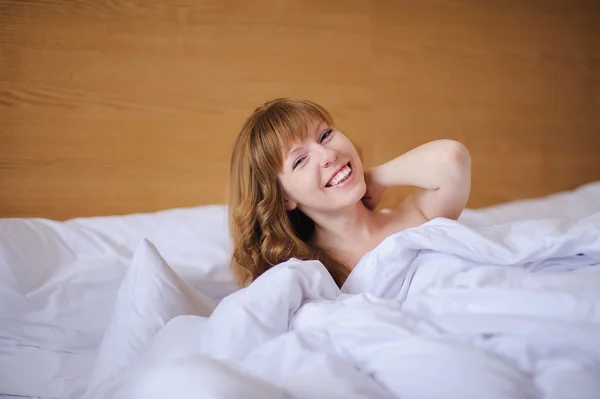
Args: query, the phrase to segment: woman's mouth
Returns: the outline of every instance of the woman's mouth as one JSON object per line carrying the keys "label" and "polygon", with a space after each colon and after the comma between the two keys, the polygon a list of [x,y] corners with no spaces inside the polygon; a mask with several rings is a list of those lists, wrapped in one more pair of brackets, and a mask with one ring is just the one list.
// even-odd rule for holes
{"label": "woman's mouth", "polygon": [[353,173],[350,162],[349,162],[335,174],[326,185],[325,187],[337,187],[342,185],[346,182],[350,180],[351,177],[353,177]]}

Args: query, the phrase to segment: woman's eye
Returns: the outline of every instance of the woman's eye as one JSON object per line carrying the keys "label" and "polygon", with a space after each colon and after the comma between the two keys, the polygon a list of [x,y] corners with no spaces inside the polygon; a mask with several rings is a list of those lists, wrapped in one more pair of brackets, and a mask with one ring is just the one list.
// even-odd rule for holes
{"label": "woman's eye", "polygon": [[295,168],[300,165],[303,161],[305,158],[306,157],[302,157],[300,158],[299,158],[295,161],[293,165],[293,169],[297,169]]}
{"label": "woman's eye", "polygon": [[332,133],[332,129],[326,129],[322,134],[320,138],[320,142],[322,142],[328,138],[331,134]]}

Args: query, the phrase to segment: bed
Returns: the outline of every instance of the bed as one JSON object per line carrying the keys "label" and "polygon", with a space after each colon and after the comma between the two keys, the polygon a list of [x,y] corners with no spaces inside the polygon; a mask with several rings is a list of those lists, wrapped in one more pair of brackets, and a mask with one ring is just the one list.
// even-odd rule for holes
{"label": "bed", "polygon": [[[226,205],[211,205],[116,216],[76,218],[60,222],[42,218],[0,218],[0,392],[6,397],[72,398],[203,397],[301,397],[392,397],[400,392],[409,397],[593,398],[600,392],[600,283],[599,264],[600,190],[600,180],[565,192],[477,209],[466,209],[455,227],[438,222],[411,230],[419,239],[402,232],[389,247],[417,248],[421,259],[436,251],[452,252],[439,233],[447,227],[457,236],[472,234],[467,241],[482,263],[466,271],[463,267],[468,254],[444,260],[445,275],[428,282],[426,269],[410,279],[409,287],[369,287],[368,267],[351,277],[340,293],[319,266],[307,261],[283,265],[280,273],[261,278],[267,286],[251,285],[255,290],[243,297],[234,285],[228,264],[231,247],[227,230]],[[549,261],[548,270],[567,264],[572,275],[585,272],[586,281],[565,277],[564,286],[557,280],[533,280],[527,288],[513,281],[519,277],[483,267],[488,256],[500,264],[505,262],[529,266]],[[380,281],[407,281],[407,276],[392,278],[377,276]],[[505,296],[512,295],[522,301],[516,309]],[[478,384],[466,384],[461,378],[477,376]],[[567,336],[582,345],[564,346]],[[478,294],[467,298],[464,284]],[[340,310],[329,309],[339,302],[344,302]],[[354,352],[356,345],[372,351]],[[373,338],[387,345],[372,346]],[[351,323],[360,318],[362,327]],[[357,314],[343,314],[350,308]],[[395,253],[398,258],[411,255]],[[566,292],[553,293],[558,287]]]}
{"label": "bed", "polygon": [[[599,398],[600,337],[597,215],[600,210],[600,116],[597,7],[593,2],[357,1],[228,1],[76,1],[0,1],[0,345],[0,397],[67,399],[206,398],[516,398]],[[228,266],[231,247],[226,226],[225,192],[232,144],[244,120],[262,102],[283,96],[313,99],[330,110],[339,127],[360,147],[366,165],[377,165],[430,140],[446,138],[462,141],[472,153],[472,196],[458,223],[440,219],[390,237],[362,260],[340,292],[317,263],[289,261],[246,290],[236,289]],[[381,207],[393,207],[407,192],[402,188],[389,190]]]}

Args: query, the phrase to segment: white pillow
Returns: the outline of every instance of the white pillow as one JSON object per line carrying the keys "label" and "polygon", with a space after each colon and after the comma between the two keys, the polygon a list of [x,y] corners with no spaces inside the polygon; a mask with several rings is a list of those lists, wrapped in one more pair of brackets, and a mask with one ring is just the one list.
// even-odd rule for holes
{"label": "white pillow", "polygon": [[145,237],[155,245],[169,265],[189,283],[210,297],[219,300],[237,289],[229,266],[232,249],[232,243],[229,235],[227,205],[209,205],[199,207],[170,209],[151,213],[73,219],[63,223],[71,233],[70,240],[75,250],[89,254],[104,252],[101,248],[108,246],[112,252],[116,252],[130,259],[140,240]]}
{"label": "white pillow", "polygon": [[170,209],[152,213],[97,217],[78,218],[62,222],[38,218],[0,218],[0,283],[16,294],[28,294],[44,285],[60,271],[70,269],[75,261],[114,259],[117,263],[128,264],[141,238],[147,238],[157,247],[169,265],[191,284],[214,299],[219,300],[237,289],[229,266],[232,249],[232,244],[229,234],[227,208],[224,204],[197,207]]}
{"label": "white pillow", "polygon": [[137,355],[147,347],[156,333],[168,322],[176,316],[183,315],[209,316],[215,306],[215,302],[188,285],[164,260],[150,241],[144,239],[138,247],[118,293],[113,314],[101,344],[88,385],[88,392],[91,392],[105,381],[115,377],[127,367]]}
{"label": "white pillow", "polygon": [[562,219],[579,220],[600,211],[600,181],[595,181],[578,187],[573,190],[558,192],[545,196],[508,202],[477,209],[465,209],[458,221],[470,227],[486,226],[516,221],[553,218]]}
{"label": "white pillow", "polygon": [[98,347],[111,314],[116,294],[130,260],[113,250],[108,250],[93,255],[74,249],[66,228],[63,223],[42,219],[0,219],[0,338],[0,392],[17,396],[65,398],[84,388]]}
{"label": "white pillow", "polygon": [[154,243],[169,265],[188,283],[216,301],[237,289],[230,270],[231,243],[227,223],[227,208],[224,204],[198,207],[171,209],[152,213],[82,218],[61,222],[39,218],[0,218],[0,338],[0,371],[0,392],[14,395],[39,397],[80,397],[86,385],[90,370],[112,312],[117,293],[137,246],[144,237]]}

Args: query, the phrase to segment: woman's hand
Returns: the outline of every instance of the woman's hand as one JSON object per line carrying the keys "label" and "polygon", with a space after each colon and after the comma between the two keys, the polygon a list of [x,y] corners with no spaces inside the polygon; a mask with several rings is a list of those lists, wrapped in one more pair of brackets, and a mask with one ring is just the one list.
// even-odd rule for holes
{"label": "woman's hand", "polygon": [[374,177],[373,168],[371,168],[364,172],[366,187],[366,192],[362,199],[362,201],[367,208],[374,211],[381,201],[383,197],[386,187],[378,183]]}

